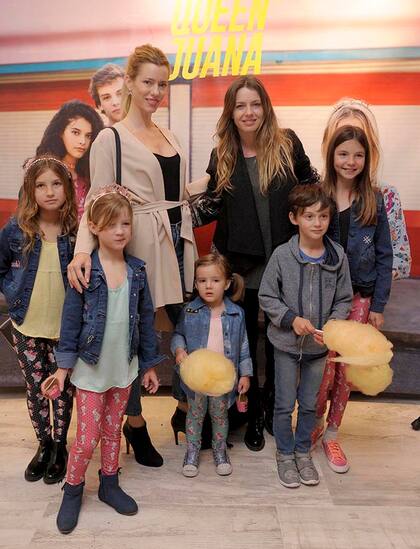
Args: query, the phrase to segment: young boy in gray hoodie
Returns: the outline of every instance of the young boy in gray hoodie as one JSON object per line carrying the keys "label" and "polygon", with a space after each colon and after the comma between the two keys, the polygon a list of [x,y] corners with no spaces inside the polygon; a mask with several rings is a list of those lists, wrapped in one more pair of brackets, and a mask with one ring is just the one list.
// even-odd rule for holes
{"label": "young boy in gray hoodie", "polygon": [[[291,488],[299,487],[301,483],[308,485],[319,484],[319,476],[310,456],[311,433],[315,426],[315,408],[328,350],[323,342],[322,331],[323,325],[330,319],[345,319],[350,311],[352,299],[352,286],[347,258],[342,247],[328,238],[326,234],[335,204],[318,185],[296,185],[289,195],[289,220],[298,227],[299,234],[295,235],[286,243],[276,248],[268,263],[261,282],[259,293],[260,306],[270,319],[267,335],[274,347],[275,359],[275,401],[273,426],[277,449],[276,455],[279,478],[282,485]],[[291,417],[297,400],[299,405],[296,431],[293,435]]]}

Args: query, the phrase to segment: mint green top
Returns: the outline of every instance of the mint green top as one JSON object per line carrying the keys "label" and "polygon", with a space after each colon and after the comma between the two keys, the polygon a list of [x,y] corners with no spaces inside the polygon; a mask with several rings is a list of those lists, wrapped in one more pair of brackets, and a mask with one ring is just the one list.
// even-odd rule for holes
{"label": "mint green top", "polygon": [[138,355],[134,356],[130,364],[128,363],[129,349],[129,284],[127,278],[122,285],[115,289],[108,289],[107,315],[101,352],[98,363],[91,366],[79,358],[76,363],[71,376],[71,382],[78,388],[94,392],[104,392],[113,387],[126,388],[138,377]]}

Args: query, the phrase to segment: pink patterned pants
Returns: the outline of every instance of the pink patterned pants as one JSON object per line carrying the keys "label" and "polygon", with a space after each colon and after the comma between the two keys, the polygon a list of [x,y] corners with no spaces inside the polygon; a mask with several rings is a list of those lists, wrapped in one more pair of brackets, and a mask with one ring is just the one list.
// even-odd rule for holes
{"label": "pink patterned pants", "polygon": [[[317,417],[322,417],[326,411],[327,407],[328,394],[330,394],[330,405],[326,421],[329,426],[337,428],[340,426],[351,391],[351,384],[347,383],[345,372],[345,364],[333,362],[330,359],[338,355],[334,352],[330,352],[327,359],[323,377],[317,401],[316,414]],[[353,320],[363,323],[367,323],[368,319],[371,301],[371,297],[362,298],[358,292],[353,298],[351,311],[347,320]]]}
{"label": "pink patterned pants", "polygon": [[95,448],[101,441],[101,470],[104,475],[114,475],[118,470],[122,420],[130,392],[131,386],[124,388],[112,388],[102,393],[97,393],[77,388],[76,393],[77,416],[78,420],[76,438],[71,448],[68,460],[66,482],[72,485],[77,485],[84,481],[85,473]]}

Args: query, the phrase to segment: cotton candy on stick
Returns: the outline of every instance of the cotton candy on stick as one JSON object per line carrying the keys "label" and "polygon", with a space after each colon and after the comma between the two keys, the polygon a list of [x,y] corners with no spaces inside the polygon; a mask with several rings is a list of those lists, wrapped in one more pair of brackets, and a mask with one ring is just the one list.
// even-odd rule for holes
{"label": "cotton candy on stick", "polygon": [[230,392],[233,388],[236,380],[236,374],[234,366],[231,361],[221,354],[207,349],[198,349],[190,354],[182,362],[180,366],[180,375],[185,384],[193,391],[204,394],[208,396],[220,396]]}
{"label": "cotton candy on stick", "polygon": [[331,359],[332,361],[346,363],[346,379],[363,393],[369,395],[375,395],[384,390],[392,381],[392,370],[388,364],[392,358],[392,343],[378,330],[369,324],[363,324],[349,320],[335,320],[327,322],[324,328],[324,342],[330,350],[337,352],[341,356]]}

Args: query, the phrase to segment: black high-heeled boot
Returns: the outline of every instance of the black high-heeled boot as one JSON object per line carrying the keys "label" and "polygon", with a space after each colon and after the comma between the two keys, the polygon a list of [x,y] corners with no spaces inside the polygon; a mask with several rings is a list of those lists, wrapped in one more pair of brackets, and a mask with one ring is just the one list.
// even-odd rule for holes
{"label": "black high-heeled boot", "polygon": [[39,480],[44,476],[50,460],[51,455],[52,439],[47,439],[46,441],[40,442],[38,449],[36,453],[28,465],[25,471],[24,476],[27,481],[31,482]]}
{"label": "black high-heeled boot", "polygon": [[178,433],[181,432],[185,434],[186,430],[186,413],[178,407],[176,407],[175,411],[171,418],[171,425],[174,433],[175,441],[176,445],[178,445]]}
{"label": "black high-heeled boot", "polygon": [[412,428],[417,431],[419,431],[420,429],[420,416],[412,422],[411,423]]}
{"label": "black high-heeled boot", "polygon": [[44,482],[47,484],[52,484],[60,482],[64,478],[66,471],[67,462],[68,454],[66,446],[66,442],[59,442],[53,441],[51,455],[47,468],[44,475]]}
{"label": "black high-heeled boot", "polygon": [[129,447],[132,446],[136,461],[140,464],[150,467],[161,467],[163,464],[163,458],[154,447],[149,436],[146,423],[141,427],[135,428],[130,425],[127,420],[124,424],[123,429],[123,433],[126,439],[126,446],[127,454],[129,454]]}

